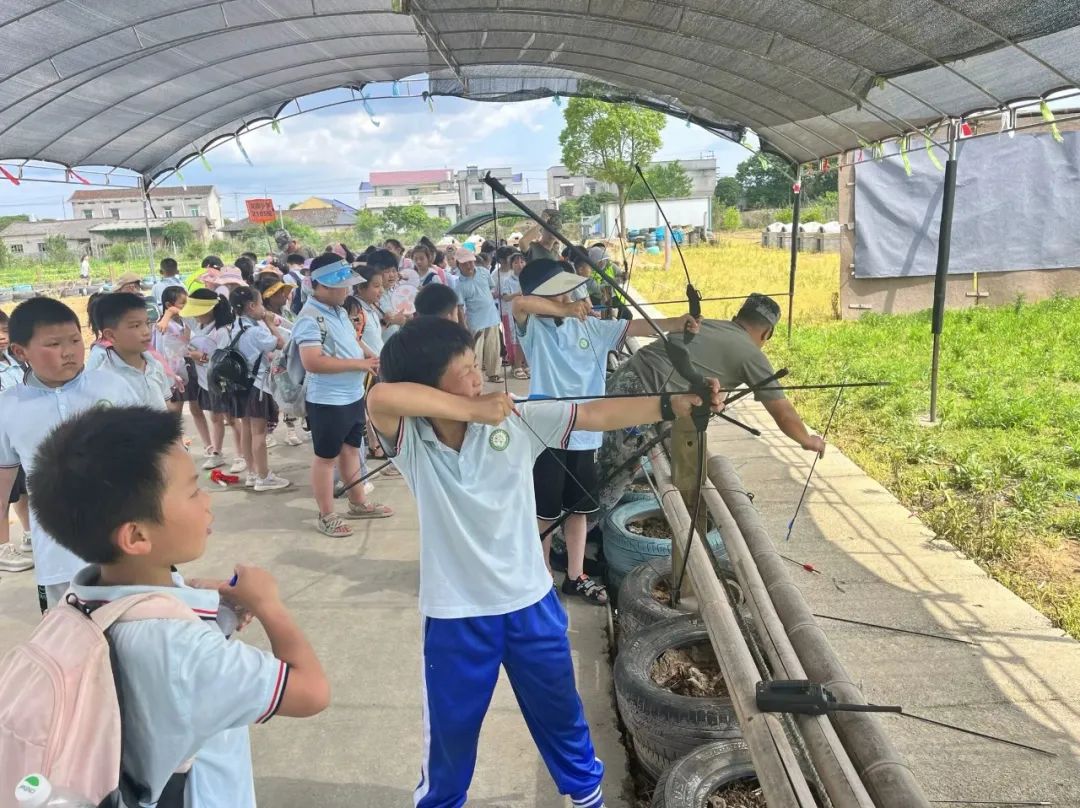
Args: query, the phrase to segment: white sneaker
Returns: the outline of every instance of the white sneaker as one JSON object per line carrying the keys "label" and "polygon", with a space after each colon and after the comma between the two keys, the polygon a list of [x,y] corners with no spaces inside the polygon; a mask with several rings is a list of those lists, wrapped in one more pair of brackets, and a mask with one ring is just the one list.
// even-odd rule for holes
{"label": "white sneaker", "polygon": [[24,555],[32,555],[33,551],[31,538],[29,533],[24,533],[17,549]]}
{"label": "white sneaker", "polygon": [[228,473],[234,474],[238,474],[247,470],[247,466],[246,462],[242,457],[238,457],[233,462]]}
{"label": "white sneaker", "polygon": [[206,446],[204,450],[204,457],[208,458],[215,455],[219,454],[213,446]]}
{"label": "white sneaker", "polygon": [[5,543],[0,546],[0,570],[11,572],[21,572],[29,570],[33,568],[34,564],[33,560],[21,554],[17,548],[11,543]]}
{"label": "white sneaker", "polygon": [[278,440],[271,434],[266,435],[266,448],[269,449],[274,447],[278,445]]}
{"label": "white sneaker", "polygon": [[269,471],[267,477],[258,479],[254,484],[254,490],[257,492],[263,492],[283,489],[288,487],[292,484],[289,480],[279,477],[271,471]]}
{"label": "white sneaker", "polygon": [[212,470],[224,466],[226,461],[221,454],[215,451],[207,454],[206,459],[202,466],[203,470]]}
{"label": "white sneaker", "polygon": [[245,483],[245,487],[255,487],[257,483],[257,476],[255,472],[248,471],[246,475]]}
{"label": "white sneaker", "polygon": [[286,443],[291,446],[298,446],[303,444],[303,440],[294,429],[290,429],[287,434]]}

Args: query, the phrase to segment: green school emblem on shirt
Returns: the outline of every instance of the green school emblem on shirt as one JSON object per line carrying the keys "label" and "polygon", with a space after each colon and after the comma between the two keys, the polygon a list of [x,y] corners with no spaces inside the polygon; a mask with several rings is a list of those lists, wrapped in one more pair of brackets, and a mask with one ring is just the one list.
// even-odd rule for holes
{"label": "green school emblem on shirt", "polygon": [[503,429],[499,428],[492,431],[489,437],[489,446],[496,451],[503,451],[508,447],[510,440],[508,432]]}
{"label": "green school emblem on shirt", "polygon": [[582,337],[579,341],[579,348],[584,349],[589,348],[590,344],[588,338]]}

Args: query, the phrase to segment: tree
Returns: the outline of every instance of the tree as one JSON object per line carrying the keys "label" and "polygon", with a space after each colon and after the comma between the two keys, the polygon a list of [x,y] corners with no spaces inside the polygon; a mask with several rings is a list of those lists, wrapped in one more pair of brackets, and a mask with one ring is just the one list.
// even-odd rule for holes
{"label": "tree", "polygon": [[[688,174],[678,161],[668,163],[651,165],[642,171],[658,199],[688,197],[692,189],[692,182]],[[629,200],[644,200],[650,198],[646,187],[640,180],[631,187],[628,196]]]}
{"label": "tree", "polygon": [[563,162],[571,173],[585,175],[614,185],[620,210],[620,224],[625,222],[625,206],[628,192],[636,175],[635,165],[648,163],[661,145],[661,136],[666,120],[662,113],[623,103],[612,104],[589,98],[576,97],[569,100],[564,109],[565,125],[559,137]]}
{"label": "tree", "polygon": [[167,223],[163,229],[163,236],[166,241],[174,245],[177,249],[181,249],[189,243],[195,240],[195,232],[192,226],[188,222],[176,220]]}
{"label": "tree", "polygon": [[406,206],[390,206],[385,209],[382,216],[388,226],[398,233],[407,233],[413,231],[423,231],[429,223],[429,217],[424,207],[417,202]]}
{"label": "tree", "polygon": [[734,177],[729,176],[720,178],[717,182],[714,191],[714,196],[719,206],[726,207],[737,206],[742,196],[742,186],[739,180]]}
{"label": "tree", "polygon": [[357,214],[354,230],[360,242],[374,242],[379,240],[387,225],[385,218],[378,212],[367,209],[361,209]]}
{"label": "tree", "polygon": [[734,231],[739,229],[741,225],[741,217],[739,211],[736,207],[730,206],[723,210],[721,225],[721,229],[728,231]]}
{"label": "tree", "polygon": [[65,237],[60,235],[46,237],[44,250],[47,260],[51,263],[55,263],[59,264],[68,262],[72,257]]}
{"label": "tree", "polygon": [[755,155],[740,163],[736,170],[736,179],[741,186],[745,208],[752,209],[788,206],[792,204],[792,184],[791,169],[779,158],[773,155],[764,155],[762,159]]}

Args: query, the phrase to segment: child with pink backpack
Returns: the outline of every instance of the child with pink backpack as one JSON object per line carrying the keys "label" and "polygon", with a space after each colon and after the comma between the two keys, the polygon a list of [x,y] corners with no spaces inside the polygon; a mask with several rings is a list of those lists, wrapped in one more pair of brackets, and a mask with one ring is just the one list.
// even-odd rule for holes
{"label": "child with pink backpack", "polygon": [[[330,687],[314,650],[281,601],[273,576],[258,567],[238,566],[228,581],[185,581],[175,568],[203,555],[213,520],[208,493],[199,487],[199,474],[183,444],[180,415],[143,407],[93,408],[62,424],[41,444],[30,482],[31,506],[55,541],[90,563],[76,574],[63,601],[51,609],[29,639],[0,657],[0,805],[26,775],[41,774],[54,786],[98,804],[136,808],[142,803],[164,808],[255,808],[254,787],[247,727],[276,716],[313,716],[327,707]],[[261,622],[271,643],[272,654],[229,638],[250,615]]]}

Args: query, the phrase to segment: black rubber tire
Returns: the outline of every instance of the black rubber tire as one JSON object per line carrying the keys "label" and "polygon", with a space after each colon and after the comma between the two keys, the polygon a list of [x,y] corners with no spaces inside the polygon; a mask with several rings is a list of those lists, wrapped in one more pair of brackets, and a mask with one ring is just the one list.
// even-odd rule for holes
{"label": "black rubber tire", "polygon": [[656,660],[664,651],[708,641],[707,630],[699,618],[684,615],[656,623],[643,629],[624,646],[617,657],[614,669],[614,681],[619,711],[629,731],[643,768],[652,778],[657,778],[665,766],[705,743],[741,738],[741,733],[731,698],[700,698],[678,695],[658,686],[649,676]]}
{"label": "black rubber tire", "polygon": [[[685,615],[685,611],[660,603],[653,595],[654,588],[661,581],[671,583],[673,576],[671,556],[648,561],[636,567],[624,577],[618,591],[618,647],[621,648],[642,629],[661,621]],[[724,584],[737,605],[743,606],[745,600],[741,586],[735,580],[725,577]]]}
{"label": "black rubber tire", "polygon": [[707,808],[709,796],[722,787],[756,777],[748,746],[743,741],[722,741],[702,746],[677,761],[661,775],[652,794],[651,808]]}

